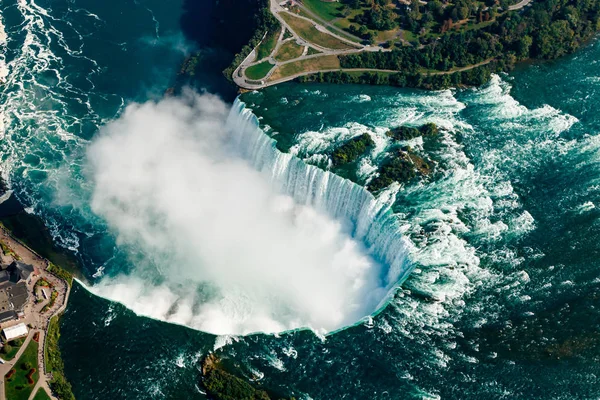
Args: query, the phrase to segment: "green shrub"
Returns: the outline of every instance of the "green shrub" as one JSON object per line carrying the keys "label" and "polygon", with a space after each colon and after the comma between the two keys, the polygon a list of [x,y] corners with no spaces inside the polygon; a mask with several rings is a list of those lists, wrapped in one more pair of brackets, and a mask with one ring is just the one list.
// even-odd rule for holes
{"label": "green shrub", "polygon": [[264,390],[255,389],[252,385],[240,378],[226,372],[218,368],[213,368],[204,376],[204,384],[208,392],[218,400],[270,400],[269,395]]}
{"label": "green shrub", "polygon": [[48,371],[51,372],[53,377],[49,384],[55,395],[62,400],[74,400],[75,396],[72,392],[71,384],[67,381],[64,375],[64,363],[62,359],[59,347],[60,329],[60,317],[56,316],[51,319],[48,329],[46,339],[45,360]]}
{"label": "green shrub", "polygon": [[432,123],[428,123],[423,125],[419,128],[409,127],[403,126],[391,129],[386,135],[400,141],[409,140],[421,136],[434,136],[438,134],[438,129],[436,125]]}
{"label": "green shrub", "polygon": [[49,263],[47,270],[61,279],[65,280],[70,287],[72,284],[73,279],[73,275],[71,273],[64,269],[52,263]]}
{"label": "green shrub", "polygon": [[430,172],[430,165],[422,158],[414,154],[409,148],[405,148],[394,153],[382,163],[378,170],[378,175],[369,183],[368,188],[370,191],[375,192],[385,188],[395,182],[402,183],[406,183],[417,177],[419,174],[424,175]]}
{"label": "green shrub", "polygon": [[334,166],[338,166],[355,161],[359,157],[363,154],[370,148],[374,147],[375,144],[368,133],[364,133],[363,135],[351,139],[335,150],[332,154],[332,159]]}

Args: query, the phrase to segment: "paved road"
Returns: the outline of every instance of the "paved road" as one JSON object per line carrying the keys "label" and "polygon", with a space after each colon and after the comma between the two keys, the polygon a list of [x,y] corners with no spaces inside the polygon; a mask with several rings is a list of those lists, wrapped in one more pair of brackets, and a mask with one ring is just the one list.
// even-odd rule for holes
{"label": "paved road", "polygon": [[[258,89],[264,87],[267,81],[276,68],[272,68],[270,72],[262,79],[260,84],[249,83],[248,81],[252,81],[245,76],[245,70],[249,67],[263,62],[267,60],[276,67],[289,62],[294,62],[326,55],[340,55],[354,53],[364,51],[391,51],[377,46],[363,46],[327,30],[326,28],[316,23],[311,19],[300,16],[295,17],[308,21],[321,31],[345,43],[354,48],[346,50],[338,50],[326,48],[305,40],[292,30],[285,20],[280,14],[280,12],[287,12],[279,4],[277,0],[270,0],[270,11],[278,20],[283,28],[285,28],[293,37],[285,40],[283,38],[283,29],[279,36],[276,46],[269,56],[259,60],[254,60],[256,52],[254,51],[239,65],[234,72],[232,77],[235,83],[240,87],[247,89]],[[284,62],[279,62],[273,58],[283,43],[291,40],[295,40],[300,45],[305,47],[305,50],[299,58]],[[320,52],[320,54],[312,55],[307,55],[308,47],[312,47]]]}
{"label": "paved road", "polygon": [[515,11],[521,9],[529,4],[533,0],[522,0],[522,1],[514,5],[508,7],[510,8],[507,8],[511,11]]}
{"label": "paved road", "polygon": [[[305,76],[321,72],[323,73],[332,72],[379,72],[396,73],[401,72],[396,70],[375,69],[369,68],[337,68],[339,69],[316,70],[310,71],[306,71],[290,76],[276,80],[265,82],[259,85],[243,82],[243,88],[251,90],[258,90],[267,87],[290,81],[302,76]],[[447,71],[436,71],[423,74],[425,75],[445,75],[470,70],[490,63],[494,59],[491,59],[472,65]]]}
{"label": "paved road", "polygon": [[5,383],[3,377],[13,368],[14,368],[22,354],[33,339],[34,334],[38,332],[40,336],[38,340],[40,344],[38,354],[38,367],[40,371],[40,376],[29,397],[30,400],[34,398],[37,391],[42,386],[48,394],[50,398],[58,400],[52,393],[48,385],[46,374],[44,374],[43,361],[43,349],[44,331],[38,330],[30,330],[23,344],[15,356],[11,361],[8,361],[4,364],[0,364],[0,375],[3,379],[0,379],[0,400],[11,400],[6,398],[5,389]]}
{"label": "paved road", "polygon": [[[317,29],[334,37],[346,43],[350,46],[358,48],[365,48],[362,44],[355,42],[328,30],[325,26],[318,24],[323,21],[317,17],[315,19],[307,18],[300,15],[295,15],[291,13],[294,17],[305,20],[313,24]],[[288,12],[280,6],[278,0],[270,0],[270,10],[272,14],[276,17],[283,27],[287,28],[295,37],[300,38],[289,26],[285,20],[280,14],[282,12]],[[331,49],[330,49],[319,46],[313,43],[311,43],[312,46],[320,50],[325,51],[336,51]],[[315,14],[309,13],[311,16]]]}
{"label": "paved road", "polygon": [[[257,90],[318,72],[348,71],[395,72],[399,71],[372,69],[367,68],[363,69],[336,69],[304,71],[294,75],[279,79],[269,81],[274,72],[283,65],[304,60],[330,55],[338,56],[366,51],[392,51],[378,46],[364,46],[360,45],[360,47],[346,50],[336,50],[325,48],[303,39],[292,30],[280,13],[285,11],[279,4],[278,0],[270,0],[270,11],[278,20],[283,28],[279,36],[275,47],[269,56],[259,60],[254,60],[256,53],[254,49],[249,56],[238,66],[234,72],[232,77],[235,83],[241,88],[251,90]],[[280,49],[282,44],[293,39],[298,45],[306,47],[300,57],[295,59],[283,62],[277,61],[274,57]],[[259,80],[251,80],[246,77],[245,72],[247,68],[266,61],[269,61],[273,66],[266,76]],[[431,75],[442,75],[472,69],[490,62],[492,60],[490,60],[470,66],[450,71],[438,71],[428,73]],[[357,46],[357,44],[346,39],[329,31],[324,27],[317,24],[315,26],[320,30],[350,45]],[[533,0],[523,0],[522,2],[514,6],[514,9],[520,9],[528,4]],[[320,54],[307,55],[309,46],[321,52]],[[283,39],[284,33],[284,29],[291,33],[293,38]],[[297,17],[315,24],[315,21],[301,16],[295,16]],[[304,11],[308,12],[312,17],[314,15],[302,5]],[[323,21],[315,15],[315,20],[323,22]]]}
{"label": "paved road", "polygon": [[362,39],[354,35],[347,32],[331,23],[324,20],[314,13],[309,9],[301,2],[296,3],[306,14],[310,15],[313,20],[325,26],[329,27],[333,29],[337,32],[352,38],[356,43],[355,44],[361,45]]}

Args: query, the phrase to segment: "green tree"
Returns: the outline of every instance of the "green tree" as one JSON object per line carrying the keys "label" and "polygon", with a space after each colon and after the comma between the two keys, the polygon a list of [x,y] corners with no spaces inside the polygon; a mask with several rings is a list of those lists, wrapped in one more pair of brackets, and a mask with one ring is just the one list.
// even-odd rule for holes
{"label": "green tree", "polygon": [[529,57],[530,53],[530,49],[533,43],[533,40],[531,36],[526,35],[522,37],[521,38],[517,45],[517,55],[520,59],[524,59]]}
{"label": "green tree", "polygon": [[8,344],[8,343],[4,345],[0,351],[3,354],[7,354],[11,352],[13,348],[10,344]]}

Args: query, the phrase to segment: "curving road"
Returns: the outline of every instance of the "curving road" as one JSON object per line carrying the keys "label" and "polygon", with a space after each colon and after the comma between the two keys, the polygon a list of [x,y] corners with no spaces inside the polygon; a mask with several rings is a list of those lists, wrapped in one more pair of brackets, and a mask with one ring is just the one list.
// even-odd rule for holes
{"label": "curving road", "polygon": [[[305,71],[289,76],[276,80],[266,81],[261,84],[252,84],[247,82],[243,82],[244,86],[240,86],[249,90],[258,90],[267,87],[294,80],[299,77],[305,76],[321,72],[323,73],[332,72],[376,72],[397,73],[402,71],[395,70],[364,68],[339,68],[335,69],[323,69],[319,70]],[[446,75],[469,70],[488,64],[494,60],[492,58],[479,63],[447,71],[435,71],[422,74],[424,75]],[[272,74],[272,70],[266,79]],[[295,59],[290,62],[296,61]]]}
{"label": "curving road", "polygon": [[533,1],[531,0],[522,0],[522,1],[514,5],[508,7],[509,11],[515,11],[523,8]]}
{"label": "curving road", "polygon": [[[245,58],[235,70],[232,77],[238,87],[249,90],[258,90],[266,87],[293,80],[299,77],[321,72],[345,71],[350,72],[400,72],[393,70],[384,70],[367,68],[349,69],[335,69],[303,71],[299,73],[279,79],[268,81],[274,72],[283,65],[319,57],[331,55],[337,56],[368,51],[391,51],[391,49],[385,49],[379,46],[366,46],[358,44],[327,30],[324,26],[320,25],[313,20],[305,17],[296,15],[295,17],[311,22],[317,29],[354,47],[353,49],[343,50],[335,50],[322,47],[306,40],[299,36],[288,24],[279,13],[288,11],[281,7],[277,0],[270,0],[270,11],[278,20],[283,28],[280,33],[273,51],[266,57],[256,61],[256,48]],[[282,62],[276,60],[275,56],[283,44],[293,40],[304,49],[301,56],[295,59]],[[245,73],[247,68],[266,61],[273,65],[267,75],[260,80],[253,80],[248,78]],[[450,71],[436,71],[427,73],[431,75],[443,75],[472,69],[491,62],[491,59],[480,63]],[[521,2],[510,7],[511,10],[518,10],[528,5],[533,0],[522,0]],[[307,55],[310,47],[320,52],[319,54]],[[283,39],[285,29],[293,36],[287,39]],[[314,14],[301,5],[302,9],[312,15]],[[319,17],[314,18],[322,22]]]}
{"label": "curving road", "polygon": [[[271,86],[273,83],[267,81],[277,67],[287,63],[300,61],[327,55],[341,55],[355,53],[365,51],[392,51],[378,46],[366,46],[358,44],[334,33],[327,30],[324,26],[317,24],[314,20],[301,16],[294,16],[310,22],[319,30],[353,47],[352,49],[344,50],[336,50],[323,47],[308,41],[299,36],[289,25],[280,14],[282,12],[288,12],[275,0],[270,0],[270,11],[278,20],[283,28],[289,32],[293,37],[283,40],[284,30],[282,30],[279,36],[275,47],[269,56],[259,60],[254,60],[257,51],[253,50],[246,59],[235,69],[232,77],[235,83],[241,88],[253,90],[260,89],[267,86]],[[279,50],[282,44],[290,40],[295,40],[299,45],[305,47],[302,55],[295,59],[284,62],[277,61],[274,57]],[[244,71],[249,67],[262,63],[267,60],[274,66],[266,76],[258,83],[254,80],[248,79]],[[308,55],[308,48],[312,48],[320,52],[319,54]]]}

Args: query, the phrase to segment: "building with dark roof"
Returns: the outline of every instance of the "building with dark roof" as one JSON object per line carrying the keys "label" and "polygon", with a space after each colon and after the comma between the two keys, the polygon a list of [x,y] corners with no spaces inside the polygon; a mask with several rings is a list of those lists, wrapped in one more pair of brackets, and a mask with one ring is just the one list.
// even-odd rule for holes
{"label": "building with dark roof", "polygon": [[0,322],[16,319],[22,313],[24,308],[27,303],[29,296],[29,290],[27,286],[31,281],[32,276],[36,273],[35,268],[31,265],[19,261],[15,261],[7,266],[3,266],[0,272]]}
{"label": "building with dark roof", "polygon": [[31,265],[18,261],[14,261],[9,265],[7,266],[5,270],[9,275],[9,280],[14,283],[17,283],[23,281],[26,283],[29,283],[31,278],[34,273],[35,268]]}
{"label": "building with dark roof", "polygon": [[10,311],[6,311],[0,312],[0,323],[1,323],[17,319],[18,317],[17,313],[15,311],[9,310]]}

